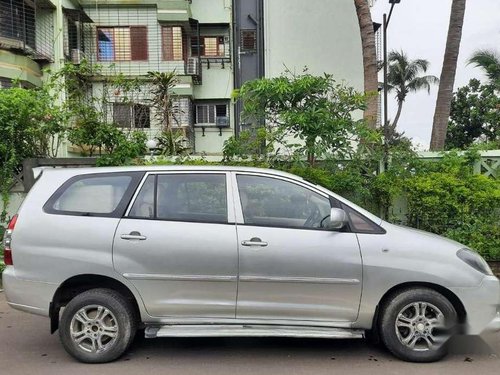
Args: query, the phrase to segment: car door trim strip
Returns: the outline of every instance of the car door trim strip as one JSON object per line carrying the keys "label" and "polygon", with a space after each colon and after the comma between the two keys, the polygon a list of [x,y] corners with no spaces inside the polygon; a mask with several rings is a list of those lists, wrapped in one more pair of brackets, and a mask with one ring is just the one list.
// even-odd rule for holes
{"label": "car door trim strip", "polygon": [[266,282],[289,283],[302,283],[325,284],[359,284],[361,280],[355,279],[333,278],[326,278],[304,277],[280,277],[248,276],[240,276],[240,281],[251,282]]}
{"label": "car door trim strip", "polygon": [[207,281],[228,282],[237,281],[237,276],[227,276],[205,275],[182,275],[160,274],[144,274],[128,273],[124,273],[123,276],[128,279],[133,280],[155,280],[178,281]]}

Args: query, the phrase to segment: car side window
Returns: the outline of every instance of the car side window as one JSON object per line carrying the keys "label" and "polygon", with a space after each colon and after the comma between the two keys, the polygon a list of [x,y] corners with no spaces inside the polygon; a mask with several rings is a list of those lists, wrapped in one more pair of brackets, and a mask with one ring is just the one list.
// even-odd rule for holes
{"label": "car side window", "polygon": [[385,231],[377,225],[360,214],[356,211],[350,207],[342,203],[342,207],[347,214],[349,219],[350,226],[352,231],[359,233],[369,233],[376,234],[385,233]]}
{"label": "car side window", "polygon": [[329,199],[297,184],[276,178],[250,175],[238,175],[237,179],[240,198],[245,224],[264,226],[299,228],[321,228],[330,214],[331,207]]}
{"label": "car side window", "polygon": [[130,210],[129,215],[130,217],[145,218],[154,218],[155,215],[154,210],[154,197],[155,175],[149,175],[146,179]]}
{"label": "car side window", "polygon": [[161,174],[157,176],[156,199],[156,218],[166,220],[204,222],[227,223],[228,211],[227,202],[226,178],[225,174]]}
{"label": "car side window", "polygon": [[62,185],[47,202],[44,206],[44,211],[48,213],[84,216],[121,216],[133,192],[140,180],[142,173],[111,173],[109,174],[95,174],[75,176]]}

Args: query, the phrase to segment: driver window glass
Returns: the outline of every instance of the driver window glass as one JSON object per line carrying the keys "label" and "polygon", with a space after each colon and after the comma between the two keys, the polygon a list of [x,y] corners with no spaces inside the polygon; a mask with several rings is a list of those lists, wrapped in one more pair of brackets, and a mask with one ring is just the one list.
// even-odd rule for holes
{"label": "driver window glass", "polygon": [[329,199],[299,185],[278,179],[266,177],[247,175],[238,175],[237,179],[244,220],[246,224],[265,226],[308,228],[322,228],[330,214],[330,203]]}

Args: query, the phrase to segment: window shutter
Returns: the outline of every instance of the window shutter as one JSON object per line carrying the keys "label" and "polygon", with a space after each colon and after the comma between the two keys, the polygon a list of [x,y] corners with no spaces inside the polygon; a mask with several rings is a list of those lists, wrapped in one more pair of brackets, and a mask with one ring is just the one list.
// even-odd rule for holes
{"label": "window shutter", "polygon": [[196,57],[198,57],[198,47],[199,49],[199,56],[204,56],[205,52],[204,37],[200,37],[194,36],[195,37],[191,37],[191,56]]}
{"label": "window shutter", "polygon": [[172,27],[162,27],[162,46],[163,60],[170,61],[174,60],[173,51],[173,31]]}
{"label": "window shutter", "polygon": [[148,48],[147,31],[147,27],[143,26],[130,26],[131,52],[131,60],[148,60]]}

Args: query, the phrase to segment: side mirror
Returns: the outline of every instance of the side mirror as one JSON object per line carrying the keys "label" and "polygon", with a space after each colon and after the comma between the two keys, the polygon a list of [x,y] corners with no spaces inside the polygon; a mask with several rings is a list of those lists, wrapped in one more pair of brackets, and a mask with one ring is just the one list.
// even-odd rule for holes
{"label": "side mirror", "polygon": [[341,229],[345,226],[348,221],[348,218],[346,213],[343,209],[337,208],[331,208],[330,219],[328,224],[328,228],[333,229]]}

